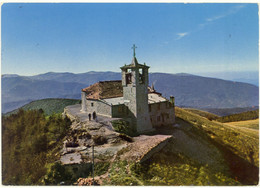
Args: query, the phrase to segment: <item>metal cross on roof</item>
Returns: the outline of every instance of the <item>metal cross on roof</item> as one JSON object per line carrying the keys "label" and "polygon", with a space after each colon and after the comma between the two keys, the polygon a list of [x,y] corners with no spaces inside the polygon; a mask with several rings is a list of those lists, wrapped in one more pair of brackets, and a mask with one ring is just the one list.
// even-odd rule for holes
{"label": "metal cross on roof", "polygon": [[135,50],[137,47],[137,45],[136,47],[134,43],[132,48],[133,50],[133,57],[135,57],[136,56],[135,51]]}

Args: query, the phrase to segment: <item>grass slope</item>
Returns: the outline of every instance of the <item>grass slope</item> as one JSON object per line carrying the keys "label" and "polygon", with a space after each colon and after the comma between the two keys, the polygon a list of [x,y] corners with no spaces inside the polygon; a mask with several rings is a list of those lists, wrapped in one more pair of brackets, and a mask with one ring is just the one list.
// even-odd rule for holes
{"label": "grass slope", "polygon": [[234,114],[218,118],[217,121],[222,122],[233,122],[240,121],[251,120],[258,119],[259,117],[259,110],[255,110],[253,111],[249,111],[236,114]]}
{"label": "grass slope", "polygon": [[231,128],[235,129],[239,131],[245,135],[249,137],[253,137],[254,139],[258,139],[259,137],[259,119],[255,119],[257,120],[241,121],[237,122],[233,122],[225,123],[225,125]]}
{"label": "grass slope", "polygon": [[244,121],[232,122],[226,123],[224,124],[230,125],[237,126],[235,127],[247,128],[259,130],[259,119],[254,119],[256,120],[250,120]]}
{"label": "grass slope", "polygon": [[249,111],[253,111],[259,109],[259,107],[257,106],[253,106],[254,107],[237,108],[239,107],[235,108],[202,108],[201,110],[209,112],[215,114],[219,116],[226,116],[234,114],[236,114]]}
{"label": "grass slope", "polygon": [[215,120],[219,118],[219,116],[213,113],[208,112],[196,109],[190,108],[182,108],[185,110],[193,113],[199,115],[208,119]]}
{"label": "grass slope", "polygon": [[158,134],[171,134],[174,136],[165,147],[144,163],[140,164],[136,163],[128,163],[125,161],[118,161],[112,164],[112,168],[109,169],[110,178],[107,178],[104,185],[181,185],[254,185],[258,183],[258,136],[254,135],[249,131],[240,129],[218,122],[209,120],[201,115],[209,115],[203,112],[194,110],[193,112],[176,107],[176,124],[173,129],[158,130]]}
{"label": "grass slope", "polygon": [[200,136],[204,136],[208,137],[210,142],[214,143],[223,153],[225,159],[229,165],[230,169],[236,178],[237,178],[244,184],[254,184],[258,183],[259,159],[259,142],[258,137],[255,137],[250,133],[241,132],[241,130],[227,125],[219,122],[209,120],[198,115],[183,109],[176,107],[176,117],[180,120],[192,124],[194,128],[196,128]]}
{"label": "grass slope", "polygon": [[[50,115],[54,113],[61,113],[63,112],[65,107],[69,105],[79,104],[80,102],[80,100],[70,99],[44,99],[40,100],[37,100],[25,105],[21,107],[21,109],[26,110],[33,110],[42,109],[45,113],[46,115]],[[18,112],[19,109],[17,109],[13,111],[6,114],[6,115],[10,115]]]}

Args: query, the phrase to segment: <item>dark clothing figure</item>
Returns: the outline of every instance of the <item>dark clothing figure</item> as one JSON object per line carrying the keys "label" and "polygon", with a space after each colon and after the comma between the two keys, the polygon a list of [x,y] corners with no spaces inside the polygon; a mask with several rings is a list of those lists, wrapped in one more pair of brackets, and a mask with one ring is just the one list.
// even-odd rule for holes
{"label": "dark clothing figure", "polygon": [[96,112],[94,110],[93,115],[93,119],[96,120]]}
{"label": "dark clothing figure", "polygon": [[91,114],[89,112],[88,117],[89,117],[89,121],[91,121]]}

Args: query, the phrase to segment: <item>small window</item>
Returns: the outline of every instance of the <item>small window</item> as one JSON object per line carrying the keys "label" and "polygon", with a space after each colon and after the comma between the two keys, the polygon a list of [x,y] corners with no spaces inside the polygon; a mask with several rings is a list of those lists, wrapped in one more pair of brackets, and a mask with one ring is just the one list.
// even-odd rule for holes
{"label": "small window", "polygon": [[157,120],[159,123],[160,120],[160,116],[157,116]]}
{"label": "small window", "polygon": [[95,106],[94,105],[93,101],[91,104],[91,107]]}
{"label": "small window", "polygon": [[150,121],[152,122],[152,117],[150,117]]}
{"label": "small window", "polygon": [[169,119],[169,114],[166,114],[166,118]]}
{"label": "small window", "polygon": [[160,109],[160,103],[156,104],[158,105],[157,108],[159,111]]}

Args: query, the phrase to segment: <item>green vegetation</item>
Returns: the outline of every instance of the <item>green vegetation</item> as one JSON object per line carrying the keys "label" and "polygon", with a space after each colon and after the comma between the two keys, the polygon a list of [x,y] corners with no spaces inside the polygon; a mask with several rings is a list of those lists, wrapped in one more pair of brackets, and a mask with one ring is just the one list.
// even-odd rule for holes
{"label": "green vegetation", "polygon": [[251,106],[253,107],[248,107],[238,108],[240,107],[234,108],[201,108],[201,110],[206,111],[210,113],[217,114],[215,115],[222,116],[227,116],[229,115],[241,113],[249,111],[253,111],[259,109],[259,107],[257,106]]}
{"label": "green vegetation", "polygon": [[241,121],[257,119],[259,118],[259,110],[249,111],[244,112],[230,115],[225,116],[221,117],[212,113],[211,113],[204,111],[196,109],[188,108],[182,108],[186,111],[191,112],[195,114],[199,115],[208,119],[209,120],[215,120],[219,122],[225,123],[226,122],[230,122]]}
{"label": "green vegetation", "polygon": [[242,121],[249,120],[258,119],[259,117],[259,110],[253,110],[255,111],[250,111],[237,114],[230,115],[228,116],[220,117],[216,120],[223,123],[228,122]]}
{"label": "green vegetation", "polygon": [[114,130],[120,133],[123,133],[129,136],[136,136],[138,135],[136,131],[133,127],[134,126],[131,126],[129,122],[121,119],[119,120],[115,120],[111,122]]}
{"label": "green vegetation", "polygon": [[182,108],[185,110],[189,112],[191,112],[195,114],[199,115],[206,118],[210,120],[215,120],[219,118],[219,116],[215,115],[215,114],[200,110],[196,109],[188,108]]}
{"label": "green vegetation", "polygon": [[70,171],[58,162],[56,162],[49,165],[50,166],[47,171],[47,175],[45,175],[44,180],[44,184],[47,185],[57,185],[61,184],[65,185],[69,185],[76,181],[76,178],[73,178],[73,175],[71,171]]}
{"label": "green vegetation", "polygon": [[194,125],[194,127],[198,129],[199,130],[203,131],[202,134],[206,133],[205,135],[209,136],[210,138],[223,145],[229,148],[236,154],[241,157],[250,162],[252,162],[248,154],[253,150],[254,156],[253,154],[254,161],[253,165],[259,166],[258,165],[258,158],[259,154],[258,147],[258,139],[253,138],[248,135],[242,134],[239,130],[230,128],[221,123],[217,122],[211,121],[205,118],[201,118],[201,117],[195,114],[186,111],[180,108],[176,107],[176,116]]}
{"label": "green vegetation", "polygon": [[[110,164],[109,162],[98,162],[100,163],[95,163],[95,167],[94,165],[95,171],[94,170],[95,176],[99,176],[104,174],[108,171]],[[90,176],[92,177],[92,172],[91,170]]]}
{"label": "green vegetation", "polygon": [[[29,103],[20,108],[20,109],[27,110],[37,110],[42,109],[45,113],[47,115],[51,115],[54,113],[61,113],[63,112],[65,107],[70,105],[79,104],[80,102],[80,100],[70,99],[44,99],[40,100],[37,100]],[[18,109],[16,110],[15,110],[6,114],[6,115],[10,115],[18,112],[19,109]]]}
{"label": "green vegetation", "polygon": [[232,172],[238,179],[238,180],[244,184],[258,184],[259,156],[259,142],[258,138],[252,136],[250,132],[241,132],[241,130],[233,127],[228,126],[219,122],[211,121],[196,114],[192,113],[180,108],[176,107],[176,114],[177,118],[189,123],[193,126],[201,137],[207,137],[209,141],[216,145],[223,153],[225,159],[229,165]]}
{"label": "green vegetation", "polygon": [[220,167],[203,163],[203,164],[196,160],[173,148],[174,140],[170,141],[160,152],[155,154],[147,161],[143,163],[138,163],[123,161],[114,162],[109,170],[110,177],[105,183],[105,185],[179,185],[251,185],[258,184],[258,157],[259,153],[258,148],[258,135],[254,135],[249,131],[241,132],[241,129],[218,122],[209,120],[207,114],[199,111],[194,111],[186,110],[176,107],[176,123],[190,125],[188,126],[184,126],[184,131],[191,132],[195,134],[197,139],[202,139],[211,145],[216,146],[223,156],[223,160],[227,168],[218,168]]}
{"label": "green vegetation", "polygon": [[68,118],[63,119],[61,115],[55,114],[52,115],[47,118],[44,114],[43,110],[37,110],[25,111],[21,109],[17,113],[3,118],[2,119],[2,158],[3,162],[2,171],[2,181],[4,185],[39,185],[44,183],[43,179],[45,174],[47,173],[47,166],[59,159],[58,153],[62,144],[62,139],[66,134],[69,129],[71,123]]}
{"label": "green vegetation", "polygon": [[259,130],[259,119],[254,119],[256,120],[239,121],[226,123],[228,125],[232,125],[237,127],[238,128],[248,128],[252,129]]}
{"label": "green vegetation", "polygon": [[203,166],[191,160],[180,154],[178,155],[167,152],[167,157],[163,150],[162,153],[155,155],[150,161],[143,163],[138,163],[123,161],[118,161],[113,163],[111,169],[109,170],[110,178],[104,183],[107,185],[147,185],[151,186],[158,185],[162,186],[167,185],[175,186],[178,185],[239,185],[240,183],[231,178],[230,178],[219,172],[215,172],[207,166]]}

